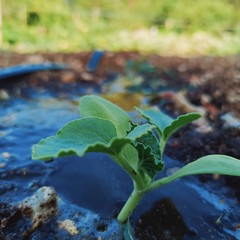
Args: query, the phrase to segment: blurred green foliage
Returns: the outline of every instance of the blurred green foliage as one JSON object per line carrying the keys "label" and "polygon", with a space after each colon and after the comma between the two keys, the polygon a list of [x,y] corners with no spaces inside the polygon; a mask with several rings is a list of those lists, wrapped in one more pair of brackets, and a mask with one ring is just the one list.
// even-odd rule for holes
{"label": "blurred green foliage", "polygon": [[45,51],[78,51],[99,49],[116,50],[135,50],[160,53],[161,54],[185,54],[231,54],[240,53],[240,47],[238,42],[240,35],[240,0],[197,0],[193,1],[189,0],[128,0],[90,0],[86,1],[80,0],[39,0],[35,1],[29,0],[2,0],[3,30],[3,49],[13,50],[29,52],[38,50]]}

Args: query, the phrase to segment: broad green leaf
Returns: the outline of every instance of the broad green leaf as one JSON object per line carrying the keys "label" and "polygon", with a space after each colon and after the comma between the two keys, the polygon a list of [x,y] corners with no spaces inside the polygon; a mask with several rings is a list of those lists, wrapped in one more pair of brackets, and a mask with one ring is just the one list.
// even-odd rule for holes
{"label": "broad green leaf", "polygon": [[112,122],[108,120],[95,117],[86,117],[76,120],[72,121],[59,130],[55,136],[52,136],[42,140],[37,144],[32,146],[32,155],[33,159],[37,159],[41,160],[75,154],[79,156],[83,156],[87,152],[91,150],[94,151],[101,151],[110,143],[112,139],[117,137],[117,133],[115,127]]}
{"label": "broad green leaf", "polygon": [[111,121],[104,119],[96,117],[85,117],[80,119],[72,121],[59,130],[55,136],[52,136],[42,140],[37,144],[32,146],[32,158],[42,160],[70,155],[75,155],[82,156],[88,152],[100,152],[107,153],[111,155],[117,152],[120,152],[124,145],[131,142],[145,134],[153,128],[153,126],[146,124],[139,126],[132,131],[131,135],[124,137],[118,137],[115,127]]}
{"label": "broad green leaf", "polygon": [[173,174],[167,177],[158,180],[153,183],[145,189],[147,191],[152,190],[158,188],[179,178],[190,175],[201,174],[220,174],[224,175],[239,176],[240,178],[240,160],[226,155],[220,155],[216,154],[214,155],[209,155],[202,157],[195,161],[188,164]]}
{"label": "broad green leaf", "polygon": [[142,116],[146,118],[149,122],[155,125],[158,129],[159,135],[165,139],[168,139],[173,133],[182,127],[201,117],[201,114],[197,113],[189,113],[182,115],[175,119],[172,118],[160,111],[152,110],[143,110],[137,109]]}
{"label": "broad green leaf", "polygon": [[122,109],[116,105],[105,99],[98,96],[90,95],[88,95],[81,98],[80,99],[80,113],[82,117],[86,117],[91,116],[98,117],[109,120],[110,121],[115,125],[117,132],[118,136],[125,136],[130,127],[130,124],[131,120],[127,113]]}

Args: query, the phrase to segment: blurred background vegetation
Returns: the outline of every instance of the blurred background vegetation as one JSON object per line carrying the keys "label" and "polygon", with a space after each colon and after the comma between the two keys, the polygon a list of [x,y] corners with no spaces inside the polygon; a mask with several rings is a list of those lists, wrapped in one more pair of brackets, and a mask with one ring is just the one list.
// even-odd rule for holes
{"label": "blurred background vegetation", "polygon": [[24,52],[46,51],[57,52],[75,52],[98,49],[115,51],[120,50],[135,50],[143,52],[151,52],[164,55],[197,56],[202,55],[227,55],[240,53],[240,0],[134,0],[40,0],[1,0],[2,25],[1,32],[1,50]]}

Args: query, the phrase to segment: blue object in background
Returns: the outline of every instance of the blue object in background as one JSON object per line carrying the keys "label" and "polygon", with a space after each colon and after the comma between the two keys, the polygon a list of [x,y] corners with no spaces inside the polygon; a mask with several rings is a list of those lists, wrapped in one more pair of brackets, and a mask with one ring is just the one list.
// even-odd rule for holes
{"label": "blue object in background", "polygon": [[0,80],[10,78],[19,76],[36,72],[40,71],[57,70],[62,70],[67,68],[67,66],[63,64],[47,63],[42,63],[40,64],[33,64],[17,65],[0,69]]}
{"label": "blue object in background", "polygon": [[104,51],[94,51],[92,54],[92,55],[87,65],[87,70],[91,72],[91,71],[95,71],[97,68],[100,61],[104,54]]}

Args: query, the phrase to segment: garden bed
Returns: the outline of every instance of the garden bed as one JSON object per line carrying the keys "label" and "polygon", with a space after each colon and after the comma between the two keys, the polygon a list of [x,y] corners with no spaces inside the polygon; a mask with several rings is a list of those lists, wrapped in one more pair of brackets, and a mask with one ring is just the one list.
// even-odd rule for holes
{"label": "garden bed", "polygon": [[[86,94],[97,94],[110,100],[124,108],[134,119],[139,120],[133,106],[155,106],[174,117],[186,112],[199,111],[203,118],[178,132],[172,137],[166,149],[166,166],[163,175],[167,175],[187,163],[204,155],[215,153],[226,154],[240,159],[240,58],[236,56],[221,58],[208,57],[200,58],[185,58],[163,57],[155,55],[143,55],[133,52],[123,52],[117,53],[105,52],[94,69],[88,67],[93,53],[65,54],[29,54],[25,55],[2,53],[0,57],[0,66],[5,67],[20,64],[51,62],[67,64],[67,68],[60,71],[45,71],[13,78],[0,80],[0,96],[1,100],[0,113],[0,150],[1,206],[0,213],[2,239],[15,239],[25,233],[25,238],[40,239],[107,239],[121,238],[121,230],[115,218],[131,191],[132,184],[128,176],[105,155],[90,154],[81,159],[70,157],[46,163],[31,160],[31,146],[41,139],[53,134],[68,121],[78,118],[78,98]],[[149,194],[143,200],[132,217],[132,222],[136,237],[141,240],[150,239],[240,239],[239,223],[240,178],[215,175],[202,175],[198,177],[187,177]],[[58,214],[26,235],[26,231],[32,226],[33,215],[30,216],[19,210],[18,205],[25,197],[35,196],[42,186],[52,186],[61,198],[58,202]],[[66,224],[65,220],[73,221]],[[89,221],[89,226],[83,223]]]}

